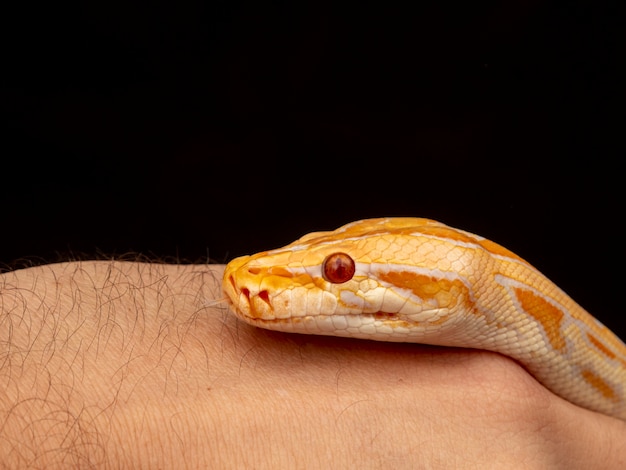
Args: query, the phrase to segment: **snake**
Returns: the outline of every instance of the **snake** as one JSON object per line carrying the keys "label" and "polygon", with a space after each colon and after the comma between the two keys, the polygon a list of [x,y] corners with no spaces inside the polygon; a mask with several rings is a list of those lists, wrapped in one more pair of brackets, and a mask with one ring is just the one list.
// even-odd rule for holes
{"label": "snake", "polygon": [[222,288],[234,314],[247,323],[258,327],[285,332],[479,349],[508,356],[520,364],[546,388],[575,405],[626,421],[626,345],[611,331],[532,265],[506,248],[483,237],[426,218],[392,217],[360,220],[346,224],[333,231],[312,232],[281,248],[235,258],[226,265],[222,281]]}

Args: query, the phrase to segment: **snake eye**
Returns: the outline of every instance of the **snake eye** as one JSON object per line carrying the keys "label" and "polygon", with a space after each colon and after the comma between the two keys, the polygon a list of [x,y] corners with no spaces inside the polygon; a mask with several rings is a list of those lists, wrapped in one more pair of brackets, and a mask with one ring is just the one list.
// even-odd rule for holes
{"label": "snake eye", "polygon": [[355,272],[355,262],[348,254],[341,252],[334,253],[326,257],[322,265],[322,275],[326,281],[337,284],[349,281],[353,276]]}

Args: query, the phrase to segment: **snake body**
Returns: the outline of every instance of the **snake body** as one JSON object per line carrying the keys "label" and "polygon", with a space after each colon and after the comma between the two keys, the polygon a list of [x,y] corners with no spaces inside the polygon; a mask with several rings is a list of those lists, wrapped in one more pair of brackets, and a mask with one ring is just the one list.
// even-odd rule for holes
{"label": "snake body", "polygon": [[558,395],[580,406],[626,420],[626,345],[615,335],[530,264],[503,247],[482,237],[428,219],[410,218],[383,218],[357,221],[332,231],[311,233],[282,248],[234,259],[226,267],[222,286],[237,316],[252,325],[279,331],[482,349],[504,354],[518,361],[543,385]]}

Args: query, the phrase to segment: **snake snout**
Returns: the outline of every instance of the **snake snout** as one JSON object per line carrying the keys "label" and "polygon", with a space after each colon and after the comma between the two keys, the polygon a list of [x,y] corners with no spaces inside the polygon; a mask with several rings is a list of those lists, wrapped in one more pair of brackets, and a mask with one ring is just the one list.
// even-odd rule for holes
{"label": "snake snout", "polygon": [[[258,320],[271,321],[279,317],[284,318],[289,316],[289,308],[292,296],[290,287],[296,284],[295,276],[289,268],[282,264],[265,265],[257,260],[245,256],[231,261],[226,267],[223,280],[223,288],[233,307],[233,311],[241,318],[247,321],[254,321]],[[309,275],[301,276],[296,280],[300,283],[312,282]]]}
{"label": "snake snout", "polygon": [[271,316],[272,308],[269,291],[265,289],[258,290],[252,289],[244,285],[242,286],[238,283],[235,276],[229,275],[228,280],[230,287],[228,295],[231,299],[237,313],[244,317],[261,318]]}

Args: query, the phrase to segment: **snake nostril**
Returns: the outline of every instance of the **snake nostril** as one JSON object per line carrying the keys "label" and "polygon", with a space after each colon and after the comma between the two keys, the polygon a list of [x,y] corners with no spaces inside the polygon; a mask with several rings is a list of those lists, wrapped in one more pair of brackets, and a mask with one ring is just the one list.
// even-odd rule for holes
{"label": "snake nostril", "polygon": [[248,273],[254,275],[259,274],[260,270],[261,272],[260,268],[256,267],[249,267],[248,269]]}

